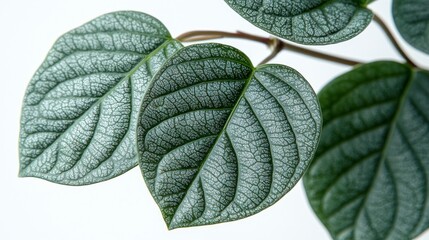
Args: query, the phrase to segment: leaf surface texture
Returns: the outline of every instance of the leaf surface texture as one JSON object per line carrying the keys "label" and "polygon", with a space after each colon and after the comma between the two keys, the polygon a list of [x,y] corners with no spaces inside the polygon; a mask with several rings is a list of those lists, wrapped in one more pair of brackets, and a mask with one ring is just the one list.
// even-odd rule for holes
{"label": "leaf surface texture", "polygon": [[321,118],[318,102],[314,93],[309,85],[300,74],[288,67],[280,65],[264,65],[255,69],[245,55],[232,47],[218,44],[202,44],[183,48],[163,66],[152,83],[143,101],[138,130],[138,146],[141,170],[151,193],[158,204],[169,228],[174,228],[218,223],[240,219],[259,212],[277,201],[297,183],[311,160],[317,145],[321,124]]}
{"label": "leaf surface texture", "polygon": [[139,106],[146,88],[152,77],[165,61],[170,56],[182,46],[172,38],[166,29],[157,19],[143,13],[133,12],[114,12],[99,17],[65,34],[57,40],[30,82],[25,95],[21,119],[20,148],[20,177],[39,177],[53,182],[70,185],[85,185],[107,180],[123,173],[137,165],[135,141],[135,131]]}
{"label": "leaf surface texture", "polygon": [[399,32],[406,41],[414,47],[428,54],[429,54],[429,0],[393,0],[393,7],[392,11],[394,20]]}
{"label": "leaf surface texture", "polygon": [[320,92],[319,98],[323,113],[324,127],[315,159],[304,177],[305,188],[312,207],[335,239],[375,240],[380,239],[413,239],[429,226],[428,178],[429,172],[429,73],[418,69],[411,69],[409,66],[393,62],[376,62],[361,66],[337,78]]}
{"label": "leaf surface texture", "polygon": [[353,38],[365,29],[372,19],[372,12],[366,8],[367,1],[349,0],[300,0],[302,1],[289,0],[225,0],[226,3],[244,18],[256,26],[270,33],[282,38],[302,44],[315,45],[331,44],[347,40]]}

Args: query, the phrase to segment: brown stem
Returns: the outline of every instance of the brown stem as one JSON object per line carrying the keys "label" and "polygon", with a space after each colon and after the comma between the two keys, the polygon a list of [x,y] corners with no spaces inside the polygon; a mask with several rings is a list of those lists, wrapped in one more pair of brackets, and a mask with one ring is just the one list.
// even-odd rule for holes
{"label": "brown stem", "polygon": [[376,23],[382,28],[384,32],[387,36],[395,48],[398,52],[404,59],[408,64],[414,67],[416,67],[416,65],[408,56],[399,44],[392,32],[384,21],[376,14],[375,13],[373,18]]}
{"label": "brown stem", "polygon": [[215,31],[191,31],[182,34],[175,38],[178,40],[184,42],[189,42],[205,40],[216,39],[227,37],[232,38],[238,38],[251,40],[259,42],[266,44],[270,44],[271,40],[270,38],[261,37],[253,35],[238,31],[234,33],[235,32]]}
{"label": "brown stem", "polygon": [[290,51],[299,53],[304,54],[309,56],[326,60],[346,65],[353,66],[362,63],[357,61],[347,59],[319,52],[304,48],[290,44],[277,38],[270,38],[262,37],[238,31],[236,32],[214,31],[190,31],[192,32],[187,32],[180,35],[176,39],[183,42],[189,42],[206,40],[217,39],[227,37],[234,38],[238,38],[250,40],[262,43],[273,49],[270,55],[261,62],[261,64],[267,62],[275,57],[281,50],[285,49]]}
{"label": "brown stem", "polygon": [[357,61],[343,58],[323,53],[311,50],[293,45],[283,42],[284,44],[284,48],[291,51],[311,56],[312,57],[322,59],[333,62],[339,63],[344,65],[353,66],[357,65],[358,64],[362,64],[362,62]]}
{"label": "brown stem", "polygon": [[272,49],[271,53],[263,60],[258,64],[261,65],[267,63],[271,60],[276,56],[277,56],[279,52],[283,50],[284,46],[282,41],[281,41],[277,38],[272,38],[272,44],[270,44],[270,45]]}

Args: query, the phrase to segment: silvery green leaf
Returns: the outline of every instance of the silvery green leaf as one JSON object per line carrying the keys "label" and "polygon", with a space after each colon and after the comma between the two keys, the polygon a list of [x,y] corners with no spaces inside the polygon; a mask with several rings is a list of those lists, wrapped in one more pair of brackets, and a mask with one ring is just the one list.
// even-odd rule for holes
{"label": "silvery green leaf", "polygon": [[172,39],[166,28],[156,19],[143,13],[135,12],[114,12],[99,17],[65,34],[57,40],[30,82],[24,98],[21,120],[20,145],[20,176],[41,178],[58,183],[72,185],[85,185],[110,179],[123,173],[137,165],[135,142],[136,119],[142,97],[152,77],[169,56],[181,48],[181,44]]}
{"label": "silvery green leaf", "polygon": [[231,47],[218,44],[202,44],[184,48],[167,61],[155,77],[144,98],[137,133],[139,157],[141,170],[149,189],[160,208],[169,229],[217,223],[240,219],[254,214],[272,205],[290,190],[299,180],[310,162],[316,149],[321,128],[321,116],[316,96],[310,86],[301,75],[291,68],[280,65],[264,65],[254,68],[246,55]]}
{"label": "silvery green leaf", "polygon": [[353,38],[365,29],[371,21],[373,15],[371,11],[365,7],[369,2],[365,0],[302,0],[298,1],[292,0],[274,0],[270,1],[254,0],[224,0],[227,4],[244,18],[256,26],[276,36],[292,41],[303,44],[312,45],[333,44]]}

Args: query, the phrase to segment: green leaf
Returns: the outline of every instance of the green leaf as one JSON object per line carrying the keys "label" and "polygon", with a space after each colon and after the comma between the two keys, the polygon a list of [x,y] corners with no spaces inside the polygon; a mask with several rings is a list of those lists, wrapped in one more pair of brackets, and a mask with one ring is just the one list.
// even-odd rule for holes
{"label": "green leaf", "polygon": [[429,54],[429,0],[394,0],[392,9],[394,21],[402,37],[410,44],[414,47],[428,54]]}
{"label": "green leaf", "polygon": [[353,38],[365,29],[371,21],[373,16],[372,12],[365,7],[368,1],[364,0],[308,0],[294,1],[290,0],[284,1],[241,0],[225,0],[226,3],[244,18],[256,26],[272,34],[285,39],[299,43],[310,45],[333,44]]}
{"label": "green leaf", "polygon": [[321,127],[321,115],[317,99],[310,86],[299,73],[288,67],[280,65],[266,65],[255,68],[244,54],[231,47],[218,44],[204,44],[186,47],[170,58],[155,77],[144,98],[137,133],[138,147],[141,169],[148,187],[161,210],[169,229],[225,222],[243,218],[256,213],[275,203],[298,182],[313,156],[317,146]]}
{"label": "green leaf", "polygon": [[154,73],[158,70],[168,57],[181,48],[180,44],[171,38],[166,28],[156,19],[146,14],[135,12],[114,12],[95,19],[86,24],[67,33],[58,39],[29,84],[24,100],[21,119],[20,146],[20,177],[39,177],[53,182],[70,185],[81,185],[90,184],[110,179],[123,173],[137,165],[135,141],[135,131],[138,113],[143,94]]}
{"label": "green leaf", "polygon": [[335,239],[361,239],[365,240],[392,239],[412,239],[429,227],[429,178],[429,72],[412,69],[409,66],[393,62],[376,62],[361,66],[337,78],[320,92],[319,98],[322,109],[324,124],[321,138],[315,159],[304,177],[304,182],[308,197],[314,210]]}

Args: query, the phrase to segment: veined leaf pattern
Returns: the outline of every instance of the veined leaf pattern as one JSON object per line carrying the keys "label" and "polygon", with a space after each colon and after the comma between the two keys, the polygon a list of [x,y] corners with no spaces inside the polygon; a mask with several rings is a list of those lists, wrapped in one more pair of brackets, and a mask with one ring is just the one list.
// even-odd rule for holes
{"label": "veined leaf pattern", "polygon": [[297,183],[308,165],[316,149],[321,125],[321,119],[318,102],[314,93],[309,85],[299,73],[288,67],[280,65],[265,65],[255,68],[244,54],[231,47],[218,44],[202,44],[183,48],[173,57],[169,59],[154,79],[143,101],[138,130],[138,148],[142,173],[151,192],[159,206],[169,228],[203,225],[235,220],[257,213],[276,202]]}
{"label": "veined leaf pattern", "polygon": [[333,44],[353,38],[365,29],[371,21],[373,16],[372,12],[365,7],[369,1],[349,0],[302,0],[298,1],[292,0],[272,0],[268,1],[260,0],[225,0],[226,3],[244,18],[256,26],[272,34],[282,38],[302,44],[313,45]]}
{"label": "veined leaf pattern", "polygon": [[181,48],[181,44],[172,39],[164,26],[156,19],[143,13],[133,12],[115,12],[104,15],[89,22],[84,25],[65,34],[57,40],[43,63],[30,82],[24,100],[21,121],[20,146],[20,177],[37,177],[58,183],[72,185],[85,185],[110,179],[123,173],[137,165],[135,145],[135,133],[137,113],[145,90],[153,75],[162,65],[168,57]]}
{"label": "veined leaf pattern", "polygon": [[406,65],[393,62],[376,62],[363,65],[337,78],[320,92],[319,97],[323,113],[324,126],[320,143],[314,160],[304,178],[307,195],[314,210],[335,239],[375,240],[380,239],[412,239],[429,227],[429,203],[428,199],[429,179],[429,89],[429,73],[418,69],[412,69]]}
{"label": "veined leaf pattern", "polygon": [[392,7],[392,13],[394,21],[399,32],[404,39],[410,44],[414,47],[428,54],[429,54],[429,0],[394,0]]}

